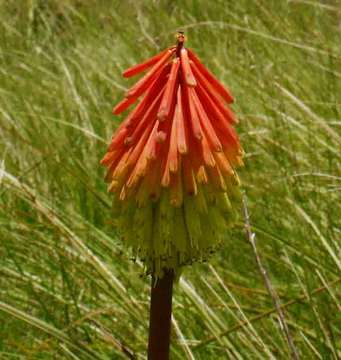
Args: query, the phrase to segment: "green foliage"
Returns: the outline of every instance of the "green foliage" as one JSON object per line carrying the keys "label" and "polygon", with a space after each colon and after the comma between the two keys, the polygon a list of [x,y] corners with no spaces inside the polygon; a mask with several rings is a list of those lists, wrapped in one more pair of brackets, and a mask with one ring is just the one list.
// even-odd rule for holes
{"label": "green foliage", "polygon": [[[340,122],[341,64],[340,13],[336,1],[302,0],[157,1],[1,0],[0,5],[0,195],[0,359],[96,359],[145,358],[148,322],[149,280],[140,276],[141,264],[132,262],[116,237],[110,202],[99,161],[119,120],[111,118],[111,108],[131,83],[120,76],[121,71],[173,43],[175,30],[181,28],[187,33],[189,46],[193,47],[208,67],[233,90],[236,100],[234,109],[240,120],[239,131],[246,154],[241,180],[248,197],[253,229],[257,235],[257,246],[272,281],[285,307],[287,322],[302,359],[337,359],[341,356],[339,308],[340,304],[340,207]],[[223,249],[212,258],[211,265],[201,264],[186,269],[175,290],[172,359],[288,359],[288,352],[271,299],[266,291],[240,221],[230,235]]]}

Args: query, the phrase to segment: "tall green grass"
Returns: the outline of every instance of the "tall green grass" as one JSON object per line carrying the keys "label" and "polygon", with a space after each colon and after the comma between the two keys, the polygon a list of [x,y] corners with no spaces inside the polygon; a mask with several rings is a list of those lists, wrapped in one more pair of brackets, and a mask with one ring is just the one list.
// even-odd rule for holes
{"label": "tall green grass", "polygon": [[[131,83],[121,77],[121,71],[175,42],[173,33],[180,28],[185,29],[189,44],[216,75],[233,90],[236,100],[234,109],[240,120],[238,130],[246,152],[245,168],[240,171],[244,189],[248,197],[252,225],[257,237],[257,247],[280,298],[289,328],[302,359],[336,359],[341,357],[340,304],[340,207],[341,173],[340,169],[341,13],[336,1],[275,0],[203,1],[125,1],[29,0],[25,1],[3,0],[0,4],[0,134],[0,359],[145,359],[148,328],[149,280],[141,276],[141,264],[132,262],[128,253],[117,238],[111,221],[110,202],[99,161],[119,120],[112,117],[111,109]],[[259,274],[252,250],[245,238],[242,215],[224,249],[213,257],[210,264],[199,264],[187,269],[175,290],[171,359],[288,359],[289,352],[272,303]]]}

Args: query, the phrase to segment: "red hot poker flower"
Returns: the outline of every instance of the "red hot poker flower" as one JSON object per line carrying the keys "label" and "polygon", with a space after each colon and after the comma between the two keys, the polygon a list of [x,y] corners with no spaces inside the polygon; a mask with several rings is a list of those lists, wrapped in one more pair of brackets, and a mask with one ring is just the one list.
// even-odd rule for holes
{"label": "red hot poker flower", "polygon": [[184,46],[185,36],[179,33],[177,46],[167,49],[147,60],[124,71],[123,76],[130,77],[148,71],[126,94],[125,98],[112,110],[116,116],[138,101],[138,105],[129,114],[114,134],[108,151],[100,163],[108,167],[106,179],[109,183],[109,191],[114,193],[114,204],[115,220],[121,236],[145,263],[148,271],[157,277],[162,275],[163,269],[172,269],[176,271],[180,266],[198,260],[206,260],[207,256],[221,243],[227,225],[233,222],[233,209],[230,201],[238,198],[239,180],[234,168],[242,164],[242,151],[238,137],[233,127],[237,120],[228,105],[234,101],[231,93],[205,67],[194,52]]}

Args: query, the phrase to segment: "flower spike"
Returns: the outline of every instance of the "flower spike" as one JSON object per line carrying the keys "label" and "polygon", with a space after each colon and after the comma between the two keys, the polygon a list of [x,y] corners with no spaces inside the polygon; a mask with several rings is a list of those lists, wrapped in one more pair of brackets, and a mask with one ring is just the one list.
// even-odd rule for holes
{"label": "flower spike", "polygon": [[109,183],[109,190],[114,196],[113,205],[116,226],[123,240],[145,264],[147,272],[152,273],[155,278],[160,278],[167,269],[178,273],[181,267],[194,261],[203,261],[222,244],[226,233],[225,229],[233,223],[235,218],[233,202],[238,201],[239,183],[235,168],[241,165],[243,152],[233,125],[237,123],[237,119],[229,107],[233,100],[231,93],[204,66],[193,51],[185,47],[185,35],[178,33],[176,46],[167,49],[145,61],[124,71],[123,76],[130,77],[147,71],[125,95],[124,99],[113,108],[114,115],[118,115],[137,102],[137,106],[127,116],[115,132],[108,150],[101,163],[108,168],[106,179]]}

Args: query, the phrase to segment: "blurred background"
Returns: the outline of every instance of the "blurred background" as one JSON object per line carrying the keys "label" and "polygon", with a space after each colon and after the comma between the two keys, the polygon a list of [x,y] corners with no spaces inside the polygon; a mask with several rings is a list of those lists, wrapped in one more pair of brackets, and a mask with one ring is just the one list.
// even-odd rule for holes
{"label": "blurred background", "polygon": [[[104,170],[99,163],[114,130],[123,118],[111,116],[111,110],[135,79],[127,80],[120,75],[124,69],[149,57],[175,42],[174,32],[183,28],[188,38],[188,46],[195,50],[209,69],[231,89],[236,99],[233,108],[240,120],[238,129],[246,154],[244,168],[239,171],[248,199],[252,226],[256,236],[258,250],[281,300],[289,328],[302,359],[337,359],[341,357],[340,296],[340,210],[341,172],[340,162],[341,60],[341,9],[338,1],[306,0],[129,1],[97,0],[0,0],[0,359],[146,359],[150,283],[117,238],[110,214],[111,201],[104,182]],[[258,270],[251,247],[245,238],[242,211],[241,215],[222,251],[214,255],[210,264],[198,264],[186,269],[175,291],[171,359],[288,359],[289,351],[278,322],[278,317]]]}

